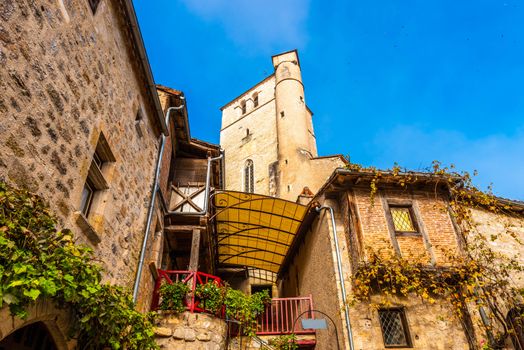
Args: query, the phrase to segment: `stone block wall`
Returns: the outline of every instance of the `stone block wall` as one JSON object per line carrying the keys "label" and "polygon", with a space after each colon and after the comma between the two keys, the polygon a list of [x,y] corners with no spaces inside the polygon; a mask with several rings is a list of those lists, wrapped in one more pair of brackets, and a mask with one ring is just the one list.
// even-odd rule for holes
{"label": "stone block wall", "polygon": [[185,312],[180,314],[174,314],[170,312],[160,312],[160,320],[155,330],[157,342],[161,349],[172,350],[170,349],[207,350],[220,350],[226,348],[226,335],[227,329],[225,321],[221,319],[208,314],[202,314]]}
{"label": "stone block wall", "polygon": [[276,123],[274,95],[274,78],[270,78],[251,90],[258,92],[259,98],[259,106],[252,110],[248,110],[246,114],[238,116],[238,103],[230,105],[223,110],[223,122],[220,137],[220,143],[225,152],[225,188],[229,190],[243,191],[243,170],[247,159],[251,159],[254,164],[254,192],[267,195],[275,193],[270,193],[270,165],[277,161],[277,152],[278,142],[276,134]]}
{"label": "stone block wall", "polygon": [[[97,256],[108,272],[106,279],[128,286],[133,283],[151,190],[158,145],[159,130],[151,97],[147,91],[145,80],[120,1],[101,1],[94,15],[87,0],[22,0],[17,1],[1,1],[0,6],[0,116],[0,177],[17,186],[26,188],[43,196],[50,204],[63,226],[73,229],[77,234],[78,240],[93,247]],[[115,158],[109,180],[109,189],[105,191],[96,216],[89,221],[95,229],[100,242],[90,240],[78,224],[74,213],[79,209],[81,193],[99,136],[102,131]],[[137,133],[136,118],[139,108],[143,111],[143,135]]]}

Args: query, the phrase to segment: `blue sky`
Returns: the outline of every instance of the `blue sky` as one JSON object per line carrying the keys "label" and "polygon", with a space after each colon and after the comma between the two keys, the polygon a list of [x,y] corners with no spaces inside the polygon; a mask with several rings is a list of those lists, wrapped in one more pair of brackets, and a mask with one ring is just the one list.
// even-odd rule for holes
{"label": "blue sky", "polygon": [[187,97],[192,136],[218,144],[221,114],[220,107],[271,73],[271,55],[295,48],[299,50],[307,103],[314,113],[314,124],[320,154],[349,153],[352,162],[389,168],[396,162],[409,169],[420,170],[429,166],[433,160],[456,165],[458,169],[479,172],[476,181],[483,189],[492,182],[496,194],[524,201],[524,3],[520,1],[450,1],[446,0],[408,1],[236,0],[133,0],[156,82],[184,91]]}

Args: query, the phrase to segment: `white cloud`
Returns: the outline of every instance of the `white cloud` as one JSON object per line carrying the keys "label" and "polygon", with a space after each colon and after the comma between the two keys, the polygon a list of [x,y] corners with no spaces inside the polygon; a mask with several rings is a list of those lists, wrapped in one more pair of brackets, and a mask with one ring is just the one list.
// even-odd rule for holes
{"label": "white cloud", "polygon": [[237,44],[246,49],[261,49],[266,51],[276,48],[295,48],[304,44],[307,39],[306,30],[306,21],[309,10],[309,0],[181,0],[189,10],[206,21],[219,23],[224,29],[227,35]]}
{"label": "white cloud", "polygon": [[524,128],[515,131],[514,135],[496,134],[478,138],[471,138],[456,130],[439,129],[430,131],[423,130],[413,126],[401,125],[389,130],[379,131],[373,142],[380,152],[374,156],[375,162],[382,167],[390,167],[395,160],[399,165],[414,169],[429,166],[433,160],[440,160],[444,165],[455,164],[459,170],[465,170],[469,171],[478,170],[479,174],[473,181],[485,189],[492,182],[495,194],[513,199],[524,200]]}

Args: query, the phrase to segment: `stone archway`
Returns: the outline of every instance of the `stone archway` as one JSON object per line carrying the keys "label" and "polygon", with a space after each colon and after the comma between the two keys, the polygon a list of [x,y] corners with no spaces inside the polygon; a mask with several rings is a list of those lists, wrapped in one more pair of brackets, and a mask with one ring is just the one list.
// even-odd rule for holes
{"label": "stone archway", "polygon": [[[28,308],[28,316],[25,320],[11,316],[8,307],[5,307],[0,310],[0,347],[3,344],[12,344],[17,341],[21,337],[30,337],[36,335],[49,338],[52,350],[69,350],[74,348],[76,344],[74,340],[68,340],[66,336],[70,326],[71,318],[69,309],[58,309],[51,300],[43,300],[36,303]],[[27,348],[21,347],[19,348],[25,350]],[[13,347],[4,349],[11,349]]]}
{"label": "stone archway", "polygon": [[0,350],[58,350],[53,337],[44,323],[39,321],[39,322],[32,323],[21,328],[12,333],[0,341]]}

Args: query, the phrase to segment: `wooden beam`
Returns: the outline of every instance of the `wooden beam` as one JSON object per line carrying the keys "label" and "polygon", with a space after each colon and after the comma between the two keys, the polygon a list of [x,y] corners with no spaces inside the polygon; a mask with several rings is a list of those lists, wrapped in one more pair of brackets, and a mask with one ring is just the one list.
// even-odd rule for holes
{"label": "wooden beam", "polygon": [[192,271],[197,271],[198,269],[199,256],[201,231],[198,229],[194,229],[192,232],[192,242],[190,259],[189,266],[189,270]]}
{"label": "wooden beam", "polygon": [[164,231],[169,232],[179,232],[183,231],[186,232],[191,232],[196,229],[199,230],[205,230],[205,226],[197,225],[169,225],[164,228]]}

